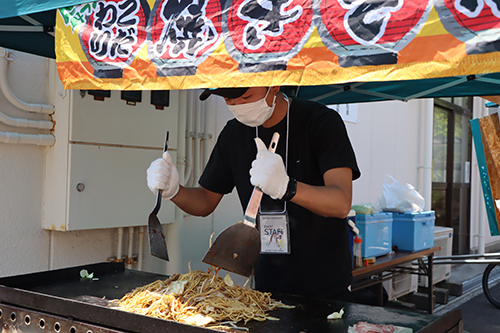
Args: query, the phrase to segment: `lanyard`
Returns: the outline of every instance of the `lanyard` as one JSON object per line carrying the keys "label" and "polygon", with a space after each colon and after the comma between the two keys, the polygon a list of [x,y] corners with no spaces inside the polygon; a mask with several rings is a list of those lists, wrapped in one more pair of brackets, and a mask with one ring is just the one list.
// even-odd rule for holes
{"label": "lanyard", "polygon": [[[289,138],[289,110],[290,104],[289,99],[286,95],[282,93],[286,102],[287,102],[287,111],[286,118],[287,116],[286,123],[287,121],[286,128],[286,140],[285,159],[285,169],[287,173],[288,167],[288,158]],[[285,200],[284,205],[284,210],[280,212],[266,212],[266,214],[282,214],[286,212],[286,209],[287,203]],[[258,125],[256,128],[256,137],[260,137],[258,135]],[[259,207],[259,213],[262,213],[260,204]]]}

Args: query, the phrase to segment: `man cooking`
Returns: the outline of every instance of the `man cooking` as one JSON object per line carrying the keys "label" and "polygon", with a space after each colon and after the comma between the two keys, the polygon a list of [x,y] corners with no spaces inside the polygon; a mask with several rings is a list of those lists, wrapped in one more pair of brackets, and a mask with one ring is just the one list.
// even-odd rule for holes
{"label": "man cooking", "polygon": [[[259,212],[260,218],[272,215],[285,227],[280,239],[281,252],[262,251],[254,269],[256,290],[283,293],[330,299],[349,299],[348,288],[352,281],[350,252],[346,216],[350,210],[352,197],[352,181],[360,177],[355,155],[342,120],[338,113],[321,104],[288,97],[281,92],[279,86],[266,87],[206,89],[200,96],[201,101],[212,95],[222,96],[235,117],[226,124],[219,136],[208,163],[199,181],[199,187],[191,188],[180,186],[178,173],[170,155],[166,152],[162,158],[153,161],[147,171],[148,186],[154,194],[161,188],[163,199],[170,200],[187,213],[197,216],[206,216],[213,212],[224,195],[230,193],[236,187],[243,210],[247,207],[254,185],[259,187],[264,193]],[[281,135],[275,154],[266,150],[275,131]]]}

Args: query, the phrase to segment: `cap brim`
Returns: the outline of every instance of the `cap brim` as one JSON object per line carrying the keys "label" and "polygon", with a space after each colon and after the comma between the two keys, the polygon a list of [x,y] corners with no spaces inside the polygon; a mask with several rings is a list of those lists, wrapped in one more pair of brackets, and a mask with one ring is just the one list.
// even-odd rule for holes
{"label": "cap brim", "polygon": [[213,88],[205,89],[199,97],[199,99],[203,101],[207,99],[212,94],[231,99],[240,97],[241,96],[248,90],[248,86],[244,88]]}

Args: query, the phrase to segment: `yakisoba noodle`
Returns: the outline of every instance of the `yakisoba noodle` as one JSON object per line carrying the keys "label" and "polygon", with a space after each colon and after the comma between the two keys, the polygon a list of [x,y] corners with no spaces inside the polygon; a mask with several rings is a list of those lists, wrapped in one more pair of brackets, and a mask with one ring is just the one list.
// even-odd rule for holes
{"label": "yakisoba noodle", "polygon": [[276,319],[266,313],[279,307],[290,308],[292,307],[272,299],[270,294],[234,285],[230,279],[223,279],[216,275],[199,271],[192,271],[186,274],[176,274],[164,281],[159,280],[145,286],[137,288],[118,301],[119,308],[123,310],[149,316],[201,326],[207,326],[208,324],[225,321],[230,321],[234,322],[254,320],[260,321]]}

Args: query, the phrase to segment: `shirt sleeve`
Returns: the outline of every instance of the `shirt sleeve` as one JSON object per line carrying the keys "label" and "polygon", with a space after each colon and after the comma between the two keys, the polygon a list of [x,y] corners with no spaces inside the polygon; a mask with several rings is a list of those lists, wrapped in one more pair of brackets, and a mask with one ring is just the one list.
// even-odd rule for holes
{"label": "shirt sleeve", "polygon": [[231,164],[228,154],[231,150],[230,143],[230,130],[228,124],[226,125],[219,135],[208,162],[199,180],[199,184],[203,187],[213,192],[221,194],[227,194],[232,191],[235,185],[232,175]]}
{"label": "shirt sleeve", "polygon": [[325,106],[328,110],[315,119],[313,126],[315,129],[313,132],[313,138],[312,142],[315,142],[314,148],[318,157],[318,161],[320,169],[323,174],[327,171],[333,168],[346,167],[351,168],[353,173],[353,180],[358,179],[361,174],[356,159],[355,154],[346,129],[344,122],[341,117],[336,111],[329,109]]}

